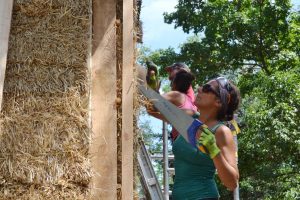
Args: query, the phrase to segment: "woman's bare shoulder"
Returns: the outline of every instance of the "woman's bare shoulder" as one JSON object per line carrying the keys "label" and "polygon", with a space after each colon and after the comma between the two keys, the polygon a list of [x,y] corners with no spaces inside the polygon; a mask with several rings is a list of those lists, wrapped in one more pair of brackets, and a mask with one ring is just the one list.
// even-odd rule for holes
{"label": "woman's bare shoulder", "polygon": [[233,136],[231,130],[226,126],[225,125],[221,125],[221,126],[217,128],[215,135],[216,138],[218,143],[225,145],[227,144],[231,144],[233,141]]}

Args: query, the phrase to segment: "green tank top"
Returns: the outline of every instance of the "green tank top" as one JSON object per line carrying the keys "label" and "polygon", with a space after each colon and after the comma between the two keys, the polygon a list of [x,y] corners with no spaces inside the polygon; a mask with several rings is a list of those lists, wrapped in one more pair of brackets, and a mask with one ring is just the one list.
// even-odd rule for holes
{"label": "green tank top", "polygon": [[[173,143],[173,151],[175,158],[174,162],[175,170],[175,177],[174,186],[172,194],[172,198],[175,200],[198,200],[208,198],[218,198],[219,194],[217,188],[214,178],[216,170],[212,159],[208,155],[203,153],[196,148],[195,148],[190,144],[186,142],[184,138],[180,135]],[[220,123],[211,129],[214,134],[216,130],[222,124]]]}

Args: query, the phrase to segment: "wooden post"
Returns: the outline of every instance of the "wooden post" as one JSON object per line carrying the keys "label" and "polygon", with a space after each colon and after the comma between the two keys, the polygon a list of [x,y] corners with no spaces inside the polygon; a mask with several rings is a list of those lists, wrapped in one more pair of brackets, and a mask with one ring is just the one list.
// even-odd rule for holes
{"label": "wooden post", "polygon": [[115,105],[116,95],[116,30],[115,26],[116,14],[116,0],[93,0],[93,53],[92,58],[91,81],[92,86],[91,91],[91,105],[92,127],[92,142],[90,151],[92,158],[92,168],[95,173],[92,182],[92,189],[91,193],[92,199],[103,199],[112,200],[117,199],[117,113]]}
{"label": "wooden post", "polygon": [[5,74],[7,57],[8,45],[10,28],[12,11],[13,5],[13,0],[0,0],[0,110],[1,112],[2,105],[3,91]]}
{"label": "wooden post", "polygon": [[135,63],[134,56],[134,37],[133,33],[134,29],[133,14],[133,0],[123,0],[123,75],[122,80],[123,84],[122,89],[122,200],[133,200],[133,131],[134,133],[133,124],[133,93],[134,89],[133,76],[133,68]]}

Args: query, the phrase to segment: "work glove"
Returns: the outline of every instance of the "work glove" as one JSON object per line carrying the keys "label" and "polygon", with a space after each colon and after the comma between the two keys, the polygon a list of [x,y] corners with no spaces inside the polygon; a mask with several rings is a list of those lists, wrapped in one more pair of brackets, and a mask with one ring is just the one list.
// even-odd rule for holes
{"label": "work glove", "polygon": [[157,88],[157,77],[153,71],[151,71],[147,77],[147,80],[146,78],[148,86],[154,90],[158,89]]}
{"label": "work glove", "polygon": [[198,140],[198,148],[201,150],[200,148],[204,146],[207,150],[210,157],[212,159],[220,153],[220,149],[218,147],[216,143],[216,140],[214,134],[207,128],[203,128],[200,136]]}
{"label": "work glove", "polygon": [[160,87],[160,83],[161,83],[159,79],[158,68],[157,70],[157,65],[155,65],[152,61],[148,61],[146,62],[147,68],[147,73],[146,77],[147,85],[154,90],[158,92]]}

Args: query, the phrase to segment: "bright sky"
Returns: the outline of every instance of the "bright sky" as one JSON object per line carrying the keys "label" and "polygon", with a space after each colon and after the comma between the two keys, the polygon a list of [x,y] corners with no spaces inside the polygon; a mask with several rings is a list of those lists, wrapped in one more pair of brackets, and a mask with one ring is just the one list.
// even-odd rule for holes
{"label": "bright sky", "polygon": [[142,2],[141,19],[143,23],[143,38],[144,44],[154,50],[160,48],[166,48],[170,46],[177,48],[179,45],[185,41],[188,35],[183,33],[182,29],[174,29],[174,24],[168,24],[164,23],[163,14],[165,12],[171,12],[175,10],[174,8],[178,1],[179,0],[143,0]]}

